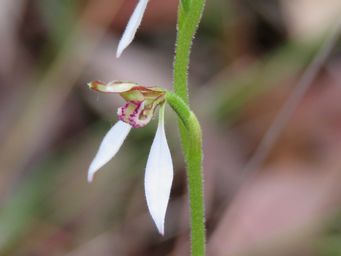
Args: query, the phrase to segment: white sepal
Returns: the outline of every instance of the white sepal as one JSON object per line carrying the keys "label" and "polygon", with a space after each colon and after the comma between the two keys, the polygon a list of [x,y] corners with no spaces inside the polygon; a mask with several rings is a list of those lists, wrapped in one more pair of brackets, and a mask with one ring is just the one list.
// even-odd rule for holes
{"label": "white sepal", "polygon": [[128,134],[131,129],[130,125],[119,120],[109,131],[105,136],[103,140],[95,157],[91,163],[88,172],[88,182],[92,182],[94,174],[111,159],[113,158],[120,148]]}
{"label": "white sepal", "polygon": [[173,166],[170,152],[165,134],[164,125],[164,104],[160,108],[159,121],[157,130],[149,155],[146,168],[145,177],[145,191],[148,208],[160,234],[164,235],[164,224],[167,207],[170,195],[171,187],[173,179]]}
{"label": "white sepal", "polygon": [[138,28],[139,27],[148,2],[150,0],[139,0],[139,2],[136,7],[129,21],[122,37],[119,43],[116,54],[116,57],[119,58],[124,50],[127,48],[134,38],[135,35]]}

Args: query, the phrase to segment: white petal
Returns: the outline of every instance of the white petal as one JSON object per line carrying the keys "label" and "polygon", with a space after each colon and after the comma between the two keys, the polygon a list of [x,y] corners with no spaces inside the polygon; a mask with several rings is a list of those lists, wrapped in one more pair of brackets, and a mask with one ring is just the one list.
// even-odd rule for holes
{"label": "white petal", "polygon": [[109,131],[105,136],[103,140],[95,157],[90,165],[88,172],[88,182],[92,182],[94,174],[113,157],[114,157],[120,148],[128,134],[131,128],[130,125],[119,120]]}
{"label": "white petal", "polygon": [[130,43],[131,43],[142,20],[143,15],[145,11],[147,4],[149,0],[140,0],[133,13],[130,19],[123,35],[119,43],[116,55],[117,58],[119,58],[126,47],[128,47]]}
{"label": "white petal", "polygon": [[104,83],[100,81],[93,81],[89,83],[88,84],[89,88],[100,92],[107,93],[122,93],[127,92],[131,90],[135,87],[138,87],[139,85],[135,83],[127,82],[116,81],[112,81],[108,83]]}
{"label": "white petal", "polygon": [[165,135],[164,124],[164,105],[160,109],[159,124],[150,152],[147,163],[145,175],[145,191],[148,208],[151,215],[157,227],[160,234],[164,235],[164,222],[168,203],[170,195],[170,193],[173,177],[173,166],[170,152]]}

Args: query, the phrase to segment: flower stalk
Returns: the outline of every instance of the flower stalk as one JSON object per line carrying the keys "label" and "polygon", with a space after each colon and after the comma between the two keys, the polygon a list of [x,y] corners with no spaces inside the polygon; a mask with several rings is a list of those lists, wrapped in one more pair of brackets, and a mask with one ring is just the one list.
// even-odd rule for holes
{"label": "flower stalk", "polygon": [[[177,36],[175,53],[173,71],[173,85],[175,93],[187,104],[189,104],[188,87],[188,71],[189,67],[192,42],[195,35],[201,19],[205,4],[205,0],[182,0],[178,9]],[[188,150],[188,143],[185,129],[180,121],[179,123],[179,127],[181,139],[181,142],[186,159],[187,158]]]}
{"label": "flower stalk", "polygon": [[203,177],[202,162],[203,158],[202,149],[202,135],[200,125],[194,113],[189,108],[187,104],[177,95],[167,91],[166,96],[167,102],[177,114],[186,132],[187,138],[188,146],[185,158],[187,166],[188,186],[189,190],[190,208],[191,230],[191,251],[193,256],[205,256],[205,232],[204,209],[203,184]]}
{"label": "flower stalk", "polygon": [[182,0],[178,9],[177,39],[175,52],[173,77],[175,94],[171,93],[166,94],[167,101],[178,115],[179,119],[179,126],[182,146],[187,166],[188,185],[190,205],[191,231],[191,254],[194,256],[205,256],[205,233],[204,210],[203,185],[202,154],[202,137],[200,125],[194,114],[188,106],[189,102],[188,87],[188,72],[192,42],[201,19],[205,4],[205,0]]}

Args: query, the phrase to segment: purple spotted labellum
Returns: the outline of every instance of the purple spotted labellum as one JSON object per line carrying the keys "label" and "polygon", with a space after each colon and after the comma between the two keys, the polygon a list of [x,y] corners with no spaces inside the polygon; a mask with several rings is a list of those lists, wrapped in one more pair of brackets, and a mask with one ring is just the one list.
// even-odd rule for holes
{"label": "purple spotted labellum", "polygon": [[166,212],[168,204],[173,177],[173,167],[172,160],[165,133],[164,124],[165,100],[165,91],[158,87],[146,87],[133,83],[113,81],[106,84],[98,81],[95,81],[88,84],[91,89],[105,93],[116,93],[126,100],[125,104],[117,110],[119,120],[109,131],[105,136],[101,143],[96,155],[89,167],[88,174],[88,182],[92,181],[95,173],[111,159],[115,156],[132,128],[139,128],[143,127],[150,122],[158,106],[159,106],[159,118],[158,127],[149,154],[145,171],[145,191],[146,199],[149,211],[160,234],[164,235],[164,224]]}
{"label": "purple spotted labellum", "polygon": [[118,109],[117,113],[120,120],[131,125],[134,128],[139,128],[143,127],[150,122],[152,118],[155,111],[156,107],[165,101],[165,92],[161,88],[155,87],[145,87],[134,83],[130,83],[117,81],[110,82],[106,84],[99,81],[95,81],[88,84],[91,89],[101,92],[106,93],[116,93],[126,100],[126,102],[123,106]]}

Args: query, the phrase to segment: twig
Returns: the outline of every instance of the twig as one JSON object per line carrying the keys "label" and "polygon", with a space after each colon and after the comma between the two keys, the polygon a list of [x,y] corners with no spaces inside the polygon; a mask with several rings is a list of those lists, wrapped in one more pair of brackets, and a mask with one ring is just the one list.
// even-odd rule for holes
{"label": "twig", "polygon": [[313,61],[303,74],[296,87],[293,91],[288,99],[282,107],[272,123],[270,127],[262,139],[255,152],[244,168],[245,174],[258,169],[259,167],[269,154],[274,145],[296,109],[298,105],[310,87],[333,49],[341,32],[341,19],[338,19],[335,25],[322,46]]}

